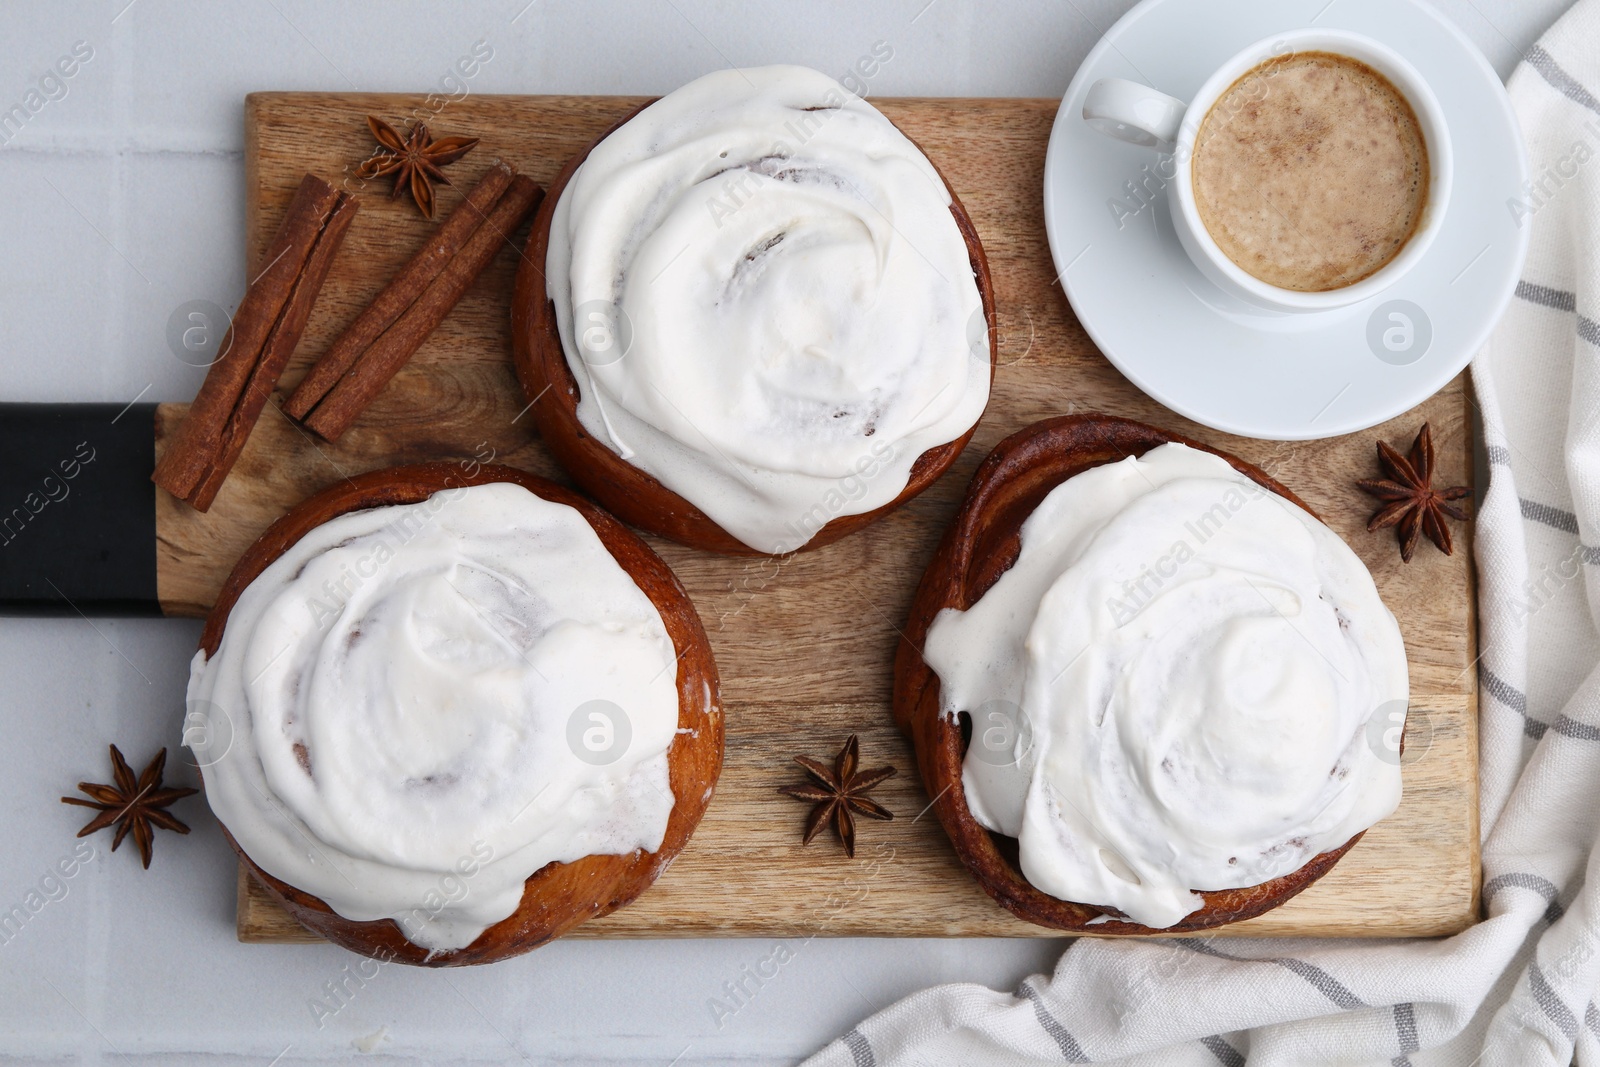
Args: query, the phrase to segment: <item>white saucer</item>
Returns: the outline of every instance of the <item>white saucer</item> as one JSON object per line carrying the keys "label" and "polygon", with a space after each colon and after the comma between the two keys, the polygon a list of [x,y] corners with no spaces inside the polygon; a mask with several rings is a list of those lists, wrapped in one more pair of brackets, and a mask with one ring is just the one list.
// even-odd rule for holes
{"label": "white saucer", "polygon": [[[1354,432],[1387,420],[1422,402],[1458,374],[1482,345],[1513,294],[1528,247],[1528,219],[1519,226],[1507,202],[1520,198],[1527,177],[1523,145],[1509,99],[1492,68],[1461,31],[1423,0],[1144,0],[1113,26],[1084,61],[1065,95],[1050,138],[1044,177],[1045,221],[1054,262],[1071,305],[1090,337],[1117,368],[1150,396],[1184,416],[1219,430],[1262,439],[1313,439]],[[1455,181],[1442,227],[1424,258],[1392,287],[1365,302],[1335,311],[1291,314],[1260,310],[1219,290],[1189,261],[1173,229],[1155,152],[1120,143],[1093,130],[1080,118],[1084,96],[1096,79],[1111,76],[1138,80],[1185,100],[1232,54],[1271,34],[1310,25],[1359,32],[1391,46],[1414,65],[1439,98],[1455,146]],[[1123,201],[1121,227],[1111,204]]]}

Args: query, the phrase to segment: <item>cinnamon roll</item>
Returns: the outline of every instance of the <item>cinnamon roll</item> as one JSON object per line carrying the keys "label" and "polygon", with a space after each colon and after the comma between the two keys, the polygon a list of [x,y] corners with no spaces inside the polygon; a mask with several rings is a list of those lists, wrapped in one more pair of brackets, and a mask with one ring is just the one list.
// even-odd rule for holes
{"label": "cinnamon roll", "polygon": [[1017,915],[1043,925],[1105,934],[1200,929],[1257,915],[1304,889],[1400,802],[1400,741],[1409,693],[1405,647],[1397,624],[1357,555],[1284,487],[1242,461],[1137,422],[1081,415],[1038,423],[1001,443],[980,468],[959,518],[923,579],[896,661],[897,720],[913,735],[934,806],[962,857],[988,892]]}
{"label": "cinnamon roll", "polygon": [[192,668],[185,739],[201,767],[207,799],[242,857],[303,924],[356,951],[430,965],[488,962],[524,951],[637,896],[682,846],[708,802],[720,766],[722,733],[715,666],[694,610],[671,573],[635,536],[576,495],[521,472],[485,466],[469,477],[451,463],[366,474],[308,501],[276,524],[240,562],[212,613]]}
{"label": "cinnamon roll", "polygon": [[928,158],[880,112],[825,75],[798,66],[714,72],[645,107],[601,138],[559,178],[534,226],[516,300],[518,367],[545,440],[579,484],[626,521],[695,546],[736,553],[784,553],[833,540],[924,489],[954,460],[986,406],[992,373],[992,299],[981,245],[960,203]]}

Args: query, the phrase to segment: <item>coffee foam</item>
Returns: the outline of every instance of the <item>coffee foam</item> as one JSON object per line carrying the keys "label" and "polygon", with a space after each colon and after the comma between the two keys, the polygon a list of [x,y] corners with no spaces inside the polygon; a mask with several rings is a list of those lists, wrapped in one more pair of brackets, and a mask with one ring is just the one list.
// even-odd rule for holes
{"label": "coffee foam", "polygon": [[1407,99],[1381,74],[1351,57],[1312,50],[1274,58],[1249,71],[1220,96],[1201,124],[1192,164],[1195,198],[1202,222],[1225,255],[1253,277],[1281,288],[1312,293],[1342,288],[1372,275],[1392,260],[1417,231],[1426,207],[1430,165],[1422,129]]}

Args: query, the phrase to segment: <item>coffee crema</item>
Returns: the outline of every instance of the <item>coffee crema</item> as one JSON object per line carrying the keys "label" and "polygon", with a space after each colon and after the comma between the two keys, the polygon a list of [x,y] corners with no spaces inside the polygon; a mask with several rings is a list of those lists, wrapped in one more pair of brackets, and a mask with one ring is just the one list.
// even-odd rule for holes
{"label": "coffee crema", "polygon": [[1253,277],[1280,288],[1310,293],[1340,289],[1370,276],[1394,259],[1418,230],[1427,204],[1429,162],[1424,134],[1409,101],[1385,76],[1358,60],[1331,52],[1305,51],[1272,58],[1246,73],[1221,95],[1202,121],[1191,162],[1195,201],[1202,223],[1226,256]]}

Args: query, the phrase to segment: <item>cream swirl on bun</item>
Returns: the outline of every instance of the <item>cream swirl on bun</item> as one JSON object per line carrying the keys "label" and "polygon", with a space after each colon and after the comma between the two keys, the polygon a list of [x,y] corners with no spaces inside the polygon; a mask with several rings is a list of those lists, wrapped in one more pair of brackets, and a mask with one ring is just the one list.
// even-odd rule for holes
{"label": "cream swirl on bun", "polygon": [[677,659],[659,612],[578,511],[506,482],[439,491],[420,503],[349,512],[314,528],[263,570],[235,601],[214,656],[198,653],[192,665],[185,739],[202,769],[207,800],[240,848],[262,869],[356,922],[392,918],[412,943],[436,951],[463,948],[518,907],[528,877],[549,863],[659,848],[674,805],[667,756],[678,726]]}
{"label": "cream swirl on bun", "polygon": [[1242,889],[1292,872],[1394,812],[1401,792],[1400,763],[1387,735],[1409,700],[1407,667],[1402,635],[1363,564],[1342,540],[1309,513],[1253,482],[1216,455],[1169,442],[1138,457],[1088,469],[1051,490],[1023,525],[1016,563],[967,611],[943,610],[928,631],[923,657],[938,675],[943,713],[971,715],[973,728],[962,774],[968,807],[985,828],[1019,839],[1022,873],[1033,886],[1059,899],[1107,906],[1148,927],[1169,928],[1203,905],[1195,891]]}
{"label": "cream swirl on bun", "polygon": [[588,434],[686,500],[750,548],[769,553],[796,550],[833,516],[863,514],[892,502],[907,486],[914,463],[927,450],[959,439],[975,424],[987,403],[991,372],[983,306],[966,240],[951,212],[952,194],[922,152],[877,110],[824,74],[798,66],[778,66],[708,74],[651,104],[595,145],[564,188],[551,220],[545,277],[568,365],[579,386],[578,418]]}

